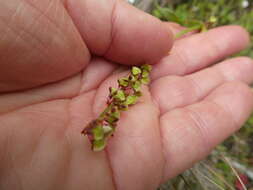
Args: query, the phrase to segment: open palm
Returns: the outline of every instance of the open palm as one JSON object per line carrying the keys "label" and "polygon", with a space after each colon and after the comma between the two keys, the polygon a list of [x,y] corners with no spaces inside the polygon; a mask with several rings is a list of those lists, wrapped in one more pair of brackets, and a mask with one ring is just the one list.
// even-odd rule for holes
{"label": "open palm", "polygon": [[[244,48],[248,42],[247,32],[236,26],[221,27],[202,34],[197,34],[176,41],[170,53],[155,65],[152,73],[152,81],[149,87],[143,87],[144,94],[139,102],[122,115],[115,136],[110,139],[107,149],[102,152],[92,152],[87,138],[81,135],[82,129],[104,109],[109,87],[115,86],[118,78],[128,73],[128,66],[121,66],[143,62],[153,63],[163,56],[171,46],[170,33],[164,29],[161,23],[153,18],[123,4],[111,0],[115,13],[119,9],[118,17],[113,23],[115,33],[109,35],[114,40],[106,40],[106,30],[96,27],[91,35],[87,29],[89,22],[79,19],[82,9],[89,7],[98,8],[103,4],[87,0],[77,5],[77,1],[69,1],[67,10],[74,22],[59,40],[63,40],[62,45],[57,39],[45,48],[36,46],[42,42],[36,38],[27,48],[22,37],[14,42],[23,47],[17,56],[11,57],[14,47],[4,48],[7,58],[1,58],[2,68],[1,72],[0,119],[0,189],[76,189],[154,189],[162,182],[176,175],[207,155],[213,147],[239,128],[250,114],[253,104],[252,91],[245,85],[253,80],[253,66],[250,58],[236,58],[227,60],[208,68],[205,68]],[[126,24],[126,11],[130,11],[136,17],[142,17],[138,20],[132,19],[132,24]],[[37,48],[22,60],[16,58],[31,49],[33,45]],[[43,1],[34,5],[32,1],[24,1],[36,7],[43,7]],[[91,13],[92,23],[101,21]],[[46,12],[51,21],[50,7],[55,7],[53,2]],[[12,42],[12,34],[7,34],[6,40]],[[100,13],[106,15],[106,11],[102,9]],[[60,6],[58,1],[54,1],[56,6]],[[49,38],[50,33],[41,39]],[[139,26],[145,20],[150,21]],[[43,54],[38,58],[34,57]]]}

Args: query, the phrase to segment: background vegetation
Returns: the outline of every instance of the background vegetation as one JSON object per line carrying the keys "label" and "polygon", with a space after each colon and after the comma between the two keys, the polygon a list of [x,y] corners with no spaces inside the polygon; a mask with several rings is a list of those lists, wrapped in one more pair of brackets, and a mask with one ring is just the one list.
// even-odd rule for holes
{"label": "background vegetation", "polygon": [[[192,168],[158,188],[161,190],[185,190],[189,189],[198,190],[223,190],[244,190],[246,189],[253,190],[253,115],[252,115],[241,130],[217,147],[210,155],[207,159],[197,164]],[[154,15],[162,20],[166,20],[173,21],[193,29],[195,28],[204,29],[203,27],[210,25],[210,21],[217,21],[212,23],[212,27],[222,25],[237,24],[243,26],[251,33],[251,40],[253,37],[253,0],[172,0],[167,3],[163,0],[152,3],[152,0],[138,0],[134,2],[140,7],[150,11]],[[241,55],[253,57],[253,44],[247,49],[239,54]]]}

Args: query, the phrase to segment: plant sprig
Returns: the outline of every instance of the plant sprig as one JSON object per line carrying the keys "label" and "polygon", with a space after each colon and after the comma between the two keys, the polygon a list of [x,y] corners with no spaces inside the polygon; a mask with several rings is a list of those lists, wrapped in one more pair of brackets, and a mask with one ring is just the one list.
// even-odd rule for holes
{"label": "plant sprig", "polygon": [[169,7],[160,7],[156,2],[155,7],[157,9],[153,10],[153,15],[161,19],[168,21],[174,22],[180,24],[181,26],[188,27],[177,34],[176,34],[175,38],[177,39],[191,32],[195,31],[200,32],[204,32],[216,25],[217,21],[217,18],[214,16],[213,15],[211,16],[205,21],[200,20],[186,17],[186,15],[179,15]]}
{"label": "plant sprig", "polygon": [[92,121],[86,126],[82,132],[82,134],[87,135],[89,140],[91,143],[91,147],[93,151],[101,151],[106,147],[108,139],[113,135],[117,126],[117,123],[120,118],[121,112],[128,110],[129,107],[137,103],[139,97],[142,96],[141,89],[141,84],[148,84],[150,80],[149,75],[152,68],[150,65],[143,65],[139,67],[135,66],[132,67],[130,75],[119,79],[118,82],[118,88],[109,87],[109,95],[107,101],[107,106],[104,111],[100,114],[98,118]]}

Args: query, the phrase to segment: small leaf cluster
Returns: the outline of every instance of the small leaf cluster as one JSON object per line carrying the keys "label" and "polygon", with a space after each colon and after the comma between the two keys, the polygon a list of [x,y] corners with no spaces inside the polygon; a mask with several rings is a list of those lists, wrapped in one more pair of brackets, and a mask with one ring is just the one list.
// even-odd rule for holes
{"label": "small leaf cluster", "polygon": [[118,80],[118,88],[110,87],[109,90],[109,96],[107,100],[107,106],[105,110],[101,113],[99,117],[88,124],[82,132],[85,135],[87,135],[91,143],[93,151],[101,151],[106,147],[108,139],[112,136],[117,126],[117,123],[120,118],[121,112],[128,110],[129,107],[137,103],[139,97],[142,96],[141,88],[142,84],[148,84],[150,80],[149,75],[151,71],[152,67],[149,65],[143,65],[139,67],[135,66],[131,67],[131,72],[129,76],[123,77]]}

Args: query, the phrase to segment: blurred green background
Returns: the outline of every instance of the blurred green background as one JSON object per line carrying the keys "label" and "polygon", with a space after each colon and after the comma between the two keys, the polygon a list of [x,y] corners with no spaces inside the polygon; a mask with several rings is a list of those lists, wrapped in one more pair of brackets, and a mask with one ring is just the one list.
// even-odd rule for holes
{"label": "blurred green background", "polygon": [[[214,150],[207,159],[202,161],[187,171],[163,185],[157,189],[164,190],[185,190],[189,189],[196,190],[246,190],[244,189],[253,190],[253,115],[252,115],[241,130],[228,139]],[[205,27],[209,25],[210,27],[210,21],[215,23],[211,23],[211,27],[233,24],[241,25],[247,29],[253,39],[253,0],[168,0],[158,0],[154,2],[153,0],[130,0],[134,5],[152,14],[162,20],[176,22],[189,28],[207,29]],[[252,43],[249,48],[234,56],[249,56],[253,58]]]}

